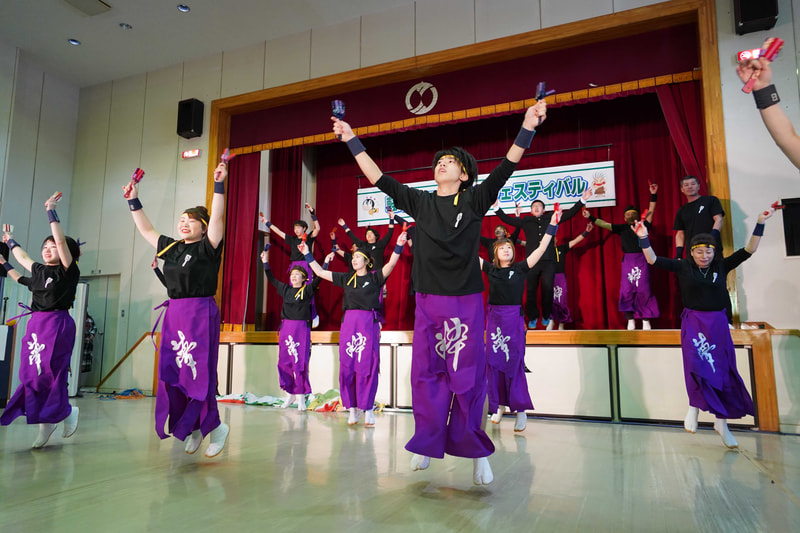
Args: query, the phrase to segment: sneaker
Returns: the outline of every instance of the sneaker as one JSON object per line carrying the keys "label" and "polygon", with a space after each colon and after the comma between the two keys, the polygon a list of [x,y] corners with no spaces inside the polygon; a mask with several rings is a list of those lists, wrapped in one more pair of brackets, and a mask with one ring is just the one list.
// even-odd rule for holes
{"label": "sneaker", "polygon": [[73,406],[70,413],[64,420],[63,437],[68,438],[72,436],[76,431],[78,426],[79,416],[79,408],[74,406]]}
{"label": "sneaker", "polygon": [[[546,327],[550,325],[552,321],[551,319],[544,319],[544,317],[541,321],[542,326]],[[553,328],[548,328],[551,329]]]}
{"label": "sneaker", "polygon": [[535,319],[531,321],[529,321],[528,325],[528,329],[535,329],[537,326],[537,320],[539,319]]}
{"label": "sneaker", "polygon": [[222,422],[218,427],[211,431],[210,435],[210,443],[205,452],[205,457],[211,458],[217,456],[223,449],[229,433],[229,426]]}

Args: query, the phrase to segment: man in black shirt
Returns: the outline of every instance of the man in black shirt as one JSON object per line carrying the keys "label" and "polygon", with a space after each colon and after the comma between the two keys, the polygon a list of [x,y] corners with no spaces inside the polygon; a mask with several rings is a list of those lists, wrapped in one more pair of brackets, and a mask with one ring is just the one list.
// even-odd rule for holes
{"label": "man in black shirt", "polygon": [[720,235],[725,213],[719,200],[714,196],[703,196],[699,194],[700,187],[699,180],[694,176],[687,175],[682,178],[680,184],[681,191],[688,201],[676,213],[673,229],[675,230],[674,240],[675,246],[675,258],[683,257],[684,244],[691,241],[694,235],[702,233],[710,233],[718,240],[718,249],[722,250]]}

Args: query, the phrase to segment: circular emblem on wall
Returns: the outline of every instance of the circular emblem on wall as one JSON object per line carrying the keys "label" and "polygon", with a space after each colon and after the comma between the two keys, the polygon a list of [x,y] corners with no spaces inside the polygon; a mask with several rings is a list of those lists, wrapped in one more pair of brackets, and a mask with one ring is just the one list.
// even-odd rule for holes
{"label": "circular emblem on wall", "polygon": [[422,115],[432,111],[438,100],[438,90],[430,83],[422,81],[418,83],[410,88],[406,95],[405,103],[408,110],[412,113],[418,115]]}

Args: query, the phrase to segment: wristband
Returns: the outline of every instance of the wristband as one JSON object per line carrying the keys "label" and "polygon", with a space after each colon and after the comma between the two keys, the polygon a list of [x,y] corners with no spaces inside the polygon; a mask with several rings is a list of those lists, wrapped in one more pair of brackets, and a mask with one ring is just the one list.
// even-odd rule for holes
{"label": "wristband", "polygon": [[517,136],[514,142],[514,144],[520,147],[525,148],[529,148],[531,144],[533,138],[535,134],[535,130],[528,130],[523,127],[521,127]]}
{"label": "wristband", "polygon": [[354,137],[347,141],[346,144],[354,158],[359,154],[366,151],[365,147],[358,137]]}
{"label": "wristband", "polygon": [[761,110],[765,109],[780,102],[780,99],[773,84],[758,90],[754,90],[752,93],[754,97],[757,108]]}
{"label": "wristband", "polygon": [[135,211],[143,209],[143,208],[142,204],[138,198],[128,199],[128,202],[130,211]]}
{"label": "wristband", "polygon": [[716,229],[712,229],[710,233],[715,239],[719,239],[720,237],[720,230]]}
{"label": "wristband", "polygon": [[763,236],[764,229],[765,225],[764,223],[757,223],[753,231],[753,236],[757,236],[759,237]]}
{"label": "wristband", "polygon": [[398,255],[401,255],[404,247],[404,245],[398,244],[396,244],[394,249],[394,253]]}
{"label": "wristband", "polygon": [[312,221],[317,221],[318,219],[314,211],[310,215]]}
{"label": "wristband", "polygon": [[348,228],[347,224],[343,224],[342,226],[345,231],[350,231],[349,226]]}
{"label": "wristband", "polygon": [[263,267],[265,272],[269,271],[271,270],[270,266],[268,262],[264,263],[263,262]]}
{"label": "wristband", "polygon": [[646,237],[640,237],[639,240],[639,245],[641,249],[651,248],[651,244],[649,240],[649,236],[644,236]]}
{"label": "wristband", "polygon": [[337,245],[337,241],[334,237],[332,240],[331,238],[332,247],[336,247],[338,244]]}
{"label": "wristband", "polygon": [[584,239],[585,238],[589,235],[589,231],[584,230],[581,235]]}
{"label": "wristband", "polygon": [[650,198],[650,202],[657,202],[657,193],[651,193]]}
{"label": "wristband", "polygon": [[10,272],[15,269],[14,268],[9,262],[4,262],[3,264],[3,268],[7,271],[5,272]]}
{"label": "wristband", "polygon": [[214,193],[217,194],[225,194],[225,188],[224,181],[215,181],[214,188]]}
{"label": "wristband", "polygon": [[9,251],[13,250],[15,247],[20,246],[14,239],[8,239],[7,243],[6,243],[9,249]]}
{"label": "wristband", "polygon": [[676,249],[675,259],[681,259],[683,256],[684,247],[682,246],[677,246]]}
{"label": "wristband", "polygon": [[312,254],[310,252],[303,255],[306,262],[310,264],[311,263],[315,261],[315,260]]}
{"label": "wristband", "polygon": [[549,224],[546,230],[546,234],[551,236],[555,236],[559,225],[555,225],[551,223],[552,224]]}
{"label": "wristband", "polygon": [[49,209],[45,212],[47,212],[48,219],[50,223],[54,222],[59,223],[60,221],[56,212],[54,209]]}
{"label": "wristband", "polygon": [[323,271],[324,270],[328,270],[330,263],[327,261],[325,261],[322,266]]}
{"label": "wristband", "polygon": [[264,221],[265,226],[269,229],[271,226],[272,225],[270,221],[269,220],[265,220],[267,221]]}
{"label": "wristband", "polygon": [[597,219],[597,217],[591,214],[589,214],[588,219],[591,221],[589,222],[595,223]]}

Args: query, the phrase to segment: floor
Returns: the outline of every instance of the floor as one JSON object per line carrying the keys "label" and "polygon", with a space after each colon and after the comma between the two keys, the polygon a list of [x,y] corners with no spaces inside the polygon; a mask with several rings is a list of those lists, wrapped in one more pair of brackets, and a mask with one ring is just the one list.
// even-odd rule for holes
{"label": "floor", "polygon": [[196,455],[185,455],[182,443],[172,439],[160,441],[152,430],[154,399],[103,401],[90,394],[73,402],[82,409],[79,429],[71,439],[62,439],[60,427],[43,450],[29,449],[37,430],[20,419],[0,430],[0,530],[4,532],[142,531],[245,532],[267,527],[267,531],[469,532],[474,531],[616,531],[755,531],[786,532],[800,529],[800,436],[734,431],[741,448],[728,452],[715,432],[705,428],[690,436],[682,428],[531,419],[525,432],[514,434],[511,416],[487,429],[498,450],[489,458],[496,480],[483,488],[472,484],[472,460],[450,457],[432,462],[428,471],[409,471],[410,454],[402,448],[414,429],[410,413],[378,413],[375,429],[346,425],[346,413],[325,414],[221,403],[221,415],[232,428],[225,451],[214,460],[202,457],[207,440]]}

